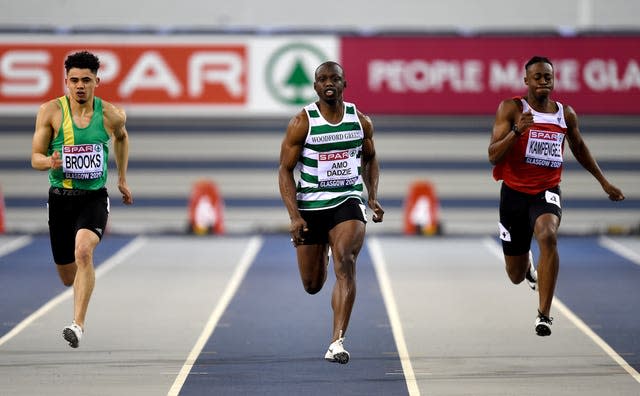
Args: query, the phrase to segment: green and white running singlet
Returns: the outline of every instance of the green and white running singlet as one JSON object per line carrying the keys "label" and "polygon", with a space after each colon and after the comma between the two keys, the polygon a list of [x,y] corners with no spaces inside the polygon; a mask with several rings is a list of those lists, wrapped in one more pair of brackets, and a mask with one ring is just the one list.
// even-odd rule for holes
{"label": "green and white running singlet", "polygon": [[301,156],[297,167],[300,172],[300,179],[297,185],[297,201],[299,210],[315,210],[331,208],[337,206],[349,198],[358,198],[362,203],[363,182],[361,174],[361,161],[364,133],[354,104],[345,102],[343,120],[337,124],[330,124],[322,116],[315,102],[304,108],[309,120],[309,128]]}
{"label": "green and white running singlet", "polygon": [[102,99],[94,97],[94,110],[92,118],[86,128],[77,127],[73,121],[67,96],[63,96],[57,99],[61,105],[62,119],[58,135],[52,140],[48,152],[50,156],[55,150],[60,153],[62,161],[62,169],[49,169],[49,179],[51,186],[68,189],[96,190],[105,186],[107,179],[108,145],[110,137],[103,126],[103,114]]}

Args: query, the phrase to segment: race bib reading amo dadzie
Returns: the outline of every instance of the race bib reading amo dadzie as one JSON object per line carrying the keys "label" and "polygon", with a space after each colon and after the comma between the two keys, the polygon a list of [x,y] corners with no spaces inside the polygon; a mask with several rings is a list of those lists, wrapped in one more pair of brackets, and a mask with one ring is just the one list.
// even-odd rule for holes
{"label": "race bib reading amo dadzie", "polygon": [[343,187],[355,185],[358,179],[358,168],[359,162],[357,158],[357,150],[344,150],[325,153],[319,153],[318,160],[318,181],[319,187]]}

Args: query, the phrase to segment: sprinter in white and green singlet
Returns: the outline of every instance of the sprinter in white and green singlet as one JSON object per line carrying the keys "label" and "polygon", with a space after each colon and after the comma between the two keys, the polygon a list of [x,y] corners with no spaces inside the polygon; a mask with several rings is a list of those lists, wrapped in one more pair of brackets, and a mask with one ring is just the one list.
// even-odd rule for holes
{"label": "sprinter in white and green singlet", "polygon": [[[298,266],[304,288],[310,295],[319,292],[327,278],[329,251],[332,255],[336,280],[332,295],[333,320],[332,339],[325,356],[326,360],[343,364],[347,363],[350,357],[344,346],[344,340],[356,294],[355,270],[356,260],[364,241],[365,234],[366,212],[362,195],[366,187],[368,205],[373,211],[372,220],[380,223],[383,219],[384,211],[377,198],[379,169],[373,137],[373,125],[370,118],[358,111],[355,105],[343,101],[343,91],[347,85],[342,67],[335,62],[329,61],[319,65],[315,72],[314,88],[320,100],[307,106],[291,119],[281,146],[279,173],[279,186],[282,199],[290,218],[290,232],[292,241],[297,253]],[[300,174],[298,182],[293,178],[296,168]]]}
{"label": "sprinter in white and green singlet", "polygon": [[109,200],[106,187],[109,143],[113,137],[113,148],[118,174],[118,186],[124,204],[133,204],[133,198],[127,183],[126,174],[128,163],[128,134],[125,127],[126,115],[123,110],[95,96],[94,91],[100,81],[97,75],[100,63],[96,56],[86,51],[81,51],[68,56],[65,61],[67,95],[48,101],[41,106],[38,112],[32,144],[31,164],[34,169],[49,172],[48,224],[53,258],[61,280],[65,286],[73,286],[74,294],[73,322],[63,329],[63,337],[72,348],[77,348],[84,333],[86,313],[95,282],[93,254],[105,231],[109,210]]}

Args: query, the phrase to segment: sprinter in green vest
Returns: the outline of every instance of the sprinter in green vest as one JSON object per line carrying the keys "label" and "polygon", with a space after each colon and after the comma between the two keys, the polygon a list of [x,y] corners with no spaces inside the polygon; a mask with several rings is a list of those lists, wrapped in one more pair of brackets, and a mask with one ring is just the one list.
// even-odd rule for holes
{"label": "sprinter in green vest", "polygon": [[[343,102],[343,90],[347,86],[342,66],[329,60],[317,67],[313,86],[320,100],[307,106],[291,119],[281,146],[279,173],[279,187],[282,199],[290,217],[290,231],[292,243],[296,249],[299,270],[304,288],[310,295],[319,292],[326,281],[329,255],[333,256],[334,269],[336,280],[332,294],[333,322],[332,340],[325,355],[327,361],[346,364],[351,357],[344,347],[344,340],[356,294],[356,260],[364,241],[366,217],[363,193],[366,186],[368,206],[373,210],[372,220],[380,223],[383,219],[384,211],[377,198],[379,168],[373,138],[373,126],[370,118],[358,111],[353,103]],[[296,168],[301,174],[296,186],[294,175]]]}
{"label": "sprinter in green vest", "polygon": [[73,286],[74,294],[73,322],[63,329],[63,336],[72,348],[77,348],[84,332],[86,313],[95,282],[93,259],[94,250],[104,235],[109,211],[109,200],[106,187],[109,147],[109,142],[113,137],[113,146],[118,173],[118,185],[124,204],[133,204],[133,198],[127,183],[126,175],[128,163],[128,134],[125,127],[126,115],[123,110],[95,96],[94,91],[100,80],[97,74],[100,64],[99,59],[92,53],[81,51],[68,56],[65,61],[67,95],[48,101],[41,106],[38,112],[32,144],[31,164],[34,169],[48,171],[50,184],[48,204],[49,231],[53,258],[64,286]]}

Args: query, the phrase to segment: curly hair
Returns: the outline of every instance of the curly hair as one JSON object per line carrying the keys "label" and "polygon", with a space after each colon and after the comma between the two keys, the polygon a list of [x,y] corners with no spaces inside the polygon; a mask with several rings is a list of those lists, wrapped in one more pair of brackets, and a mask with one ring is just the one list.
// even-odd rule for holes
{"label": "curly hair", "polygon": [[64,64],[67,74],[71,68],[88,69],[94,74],[96,74],[100,66],[100,62],[97,56],[87,51],[82,51],[69,55],[66,59]]}

